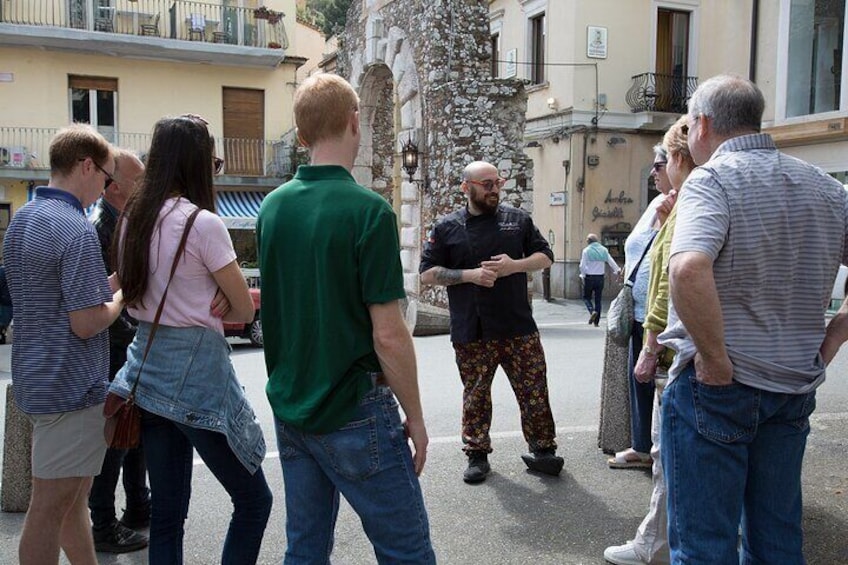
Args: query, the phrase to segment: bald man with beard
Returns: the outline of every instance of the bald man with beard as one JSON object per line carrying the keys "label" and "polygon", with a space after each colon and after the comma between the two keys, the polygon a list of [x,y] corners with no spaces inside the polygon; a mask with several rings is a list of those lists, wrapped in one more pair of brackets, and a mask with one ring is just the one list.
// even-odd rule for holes
{"label": "bald man with beard", "polygon": [[462,440],[469,464],[462,477],[467,484],[483,482],[490,471],[488,455],[492,450],[489,432],[492,414],[491,386],[497,366],[503,367],[519,403],[523,434],[531,452],[521,457],[531,471],[558,476],[564,460],[556,455],[555,426],[548,398],[545,356],[527,296],[527,273],[546,268],[552,264],[553,253],[528,214],[518,208],[500,204],[500,192],[506,181],[490,163],[478,161],[468,164],[463,172],[461,188],[466,197],[467,205],[437,222],[426,243],[420,266],[421,283],[447,286],[451,321],[451,337],[463,386]]}

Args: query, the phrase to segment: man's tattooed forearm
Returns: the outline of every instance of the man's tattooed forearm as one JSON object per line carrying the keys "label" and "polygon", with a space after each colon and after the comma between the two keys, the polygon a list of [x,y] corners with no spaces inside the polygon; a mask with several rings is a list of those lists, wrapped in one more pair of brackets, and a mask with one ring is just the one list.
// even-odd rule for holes
{"label": "man's tattooed forearm", "polygon": [[461,283],[462,271],[454,269],[448,269],[441,267],[434,272],[435,279],[439,284],[446,285],[451,285]]}

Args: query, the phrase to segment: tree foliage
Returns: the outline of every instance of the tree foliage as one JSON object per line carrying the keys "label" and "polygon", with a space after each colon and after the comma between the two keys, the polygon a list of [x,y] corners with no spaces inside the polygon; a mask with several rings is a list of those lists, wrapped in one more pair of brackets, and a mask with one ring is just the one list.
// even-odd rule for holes
{"label": "tree foliage", "polygon": [[313,21],[320,26],[326,37],[341,33],[345,27],[348,10],[351,4],[352,0],[307,0],[307,9],[321,16],[320,19],[316,17]]}

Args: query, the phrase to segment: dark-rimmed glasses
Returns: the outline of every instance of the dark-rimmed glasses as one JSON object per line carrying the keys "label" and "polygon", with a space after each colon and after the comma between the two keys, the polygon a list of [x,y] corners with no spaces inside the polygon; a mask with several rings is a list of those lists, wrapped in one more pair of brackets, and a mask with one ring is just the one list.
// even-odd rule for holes
{"label": "dark-rimmed glasses", "polygon": [[494,180],[488,179],[482,181],[472,180],[468,180],[465,182],[483,187],[487,191],[492,191],[495,187],[500,188],[506,183],[506,179],[500,177]]}
{"label": "dark-rimmed glasses", "polygon": [[[91,157],[92,162],[96,168],[106,176],[106,181],[105,179],[103,190],[105,191],[111,184],[116,182],[113,176],[104,169]],[[84,158],[78,159],[78,161],[85,161],[88,157]]]}
{"label": "dark-rimmed glasses", "polygon": [[654,162],[651,168],[652,173],[653,172],[659,172],[663,170],[666,166],[667,164],[667,160],[662,160],[664,161],[658,161]]}
{"label": "dark-rimmed glasses", "polygon": [[224,159],[217,157],[213,157],[213,161],[214,169],[215,174],[220,174],[223,168],[224,163]]}

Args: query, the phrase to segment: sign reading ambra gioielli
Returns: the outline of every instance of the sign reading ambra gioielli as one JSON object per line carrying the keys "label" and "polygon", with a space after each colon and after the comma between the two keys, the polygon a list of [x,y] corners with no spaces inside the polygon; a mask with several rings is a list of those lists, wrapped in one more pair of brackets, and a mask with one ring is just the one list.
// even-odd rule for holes
{"label": "sign reading ambra gioielli", "polygon": [[610,189],[604,201],[604,207],[595,206],[592,211],[592,222],[596,221],[599,218],[614,218],[619,219],[624,217],[624,211],[623,206],[633,204],[634,200],[623,191],[620,191],[617,197],[613,195],[612,189]]}

